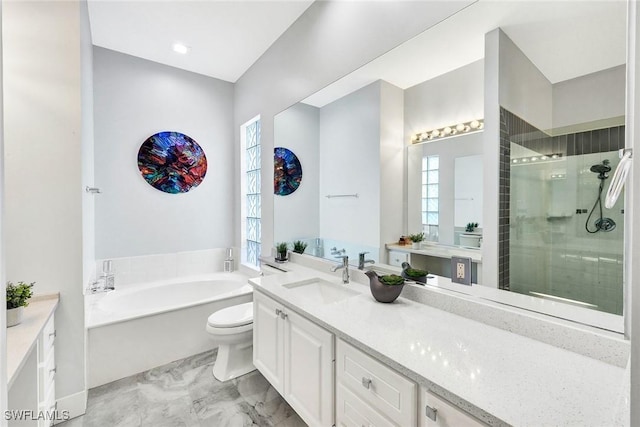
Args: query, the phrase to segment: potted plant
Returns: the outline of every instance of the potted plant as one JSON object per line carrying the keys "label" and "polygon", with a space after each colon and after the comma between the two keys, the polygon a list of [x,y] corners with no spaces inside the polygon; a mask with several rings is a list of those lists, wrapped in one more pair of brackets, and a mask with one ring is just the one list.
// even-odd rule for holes
{"label": "potted plant", "polygon": [[424,232],[420,232],[422,233],[414,234],[410,234],[409,237],[412,242],[412,248],[414,249],[418,249],[420,248],[420,244],[424,239]]}
{"label": "potted plant", "polygon": [[32,289],[35,283],[35,282],[28,284],[19,281],[17,285],[15,285],[11,282],[7,282],[6,291],[7,327],[15,326],[21,322],[22,320],[24,309],[28,304],[28,300],[32,295]]}
{"label": "potted plant", "polygon": [[378,276],[376,272],[372,270],[370,270],[365,273],[370,279],[370,290],[376,301],[384,303],[390,303],[396,300],[399,296],[403,288],[405,279],[400,276],[392,274],[390,275]]}
{"label": "potted plant", "polygon": [[278,262],[286,262],[288,259],[288,245],[285,241],[280,243],[276,244],[276,256],[275,260]]}
{"label": "potted plant", "polygon": [[477,222],[475,223],[471,222],[466,225],[466,227],[465,232],[470,233],[474,232],[476,228],[477,228],[479,224]]}
{"label": "potted plant", "polygon": [[299,240],[297,240],[293,242],[293,252],[297,253],[302,254],[305,252],[307,245],[308,244]]}
{"label": "potted plant", "polygon": [[417,269],[412,268],[407,262],[403,262],[402,265],[403,269],[401,275],[406,279],[411,280],[417,282],[426,284],[426,279],[429,271]]}

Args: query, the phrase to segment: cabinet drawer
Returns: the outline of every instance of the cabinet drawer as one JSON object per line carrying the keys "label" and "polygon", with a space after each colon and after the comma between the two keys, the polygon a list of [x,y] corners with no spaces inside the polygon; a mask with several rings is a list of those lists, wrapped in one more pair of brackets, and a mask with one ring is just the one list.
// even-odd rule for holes
{"label": "cabinet drawer", "polygon": [[401,267],[402,263],[405,262],[410,262],[409,253],[405,252],[395,251],[389,251],[388,254],[388,261],[389,265],[400,267]]}
{"label": "cabinet drawer", "polygon": [[336,418],[338,427],[398,427],[398,425],[390,421],[376,411],[359,397],[342,384],[338,384],[336,398]]}
{"label": "cabinet drawer", "polygon": [[52,388],[47,396],[39,405],[39,410],[46,415],[38,420],[38,427],[50,427],[53,423],[53,418],[55,418],[55,412],[57,408],[57,403],[55,399],[55,390]]}
{"label": "cabinet drawer", "polygon": [[40,337],[39,336],[38,355],[38,363],[43,363],[47,360],[50,353],[53,352],[53,346],[55,339],[56,332],[55,329],[54,316],[53,314],[44,327]]}
{"label": "cabinet drawer", "polygon": [[53,351],[51,351],[48,358],[44,363],[39,365],[38,382],[39,386],[38,395],[40,402],[44,402],[54,388],[54,381],[56,372],[55,359],[55,355]]}
{"label": "cabinet drawer", "polygon": [[337,381],[347,387],[364,401],[395,423],[402,426],[416,426],[417,387],[415,383],[342,340],[338,340],[336,365]]}
{"label": "cabinet drawer", "polygon": [[428,391],[424,388],[421,392],[421,401],[419,418],[420,420],[419,427],[457,427],[461,426],[468,427],[484,427],[487,425],[448,402]]}

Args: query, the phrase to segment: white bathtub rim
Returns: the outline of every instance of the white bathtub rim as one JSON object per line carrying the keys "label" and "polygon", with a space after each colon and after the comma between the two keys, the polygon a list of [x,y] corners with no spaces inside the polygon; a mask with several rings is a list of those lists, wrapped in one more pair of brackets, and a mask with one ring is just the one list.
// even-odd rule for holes
{"label": "white bathtub rim", "polygon": [[[192,303],[184,304],[174,307],[170,307],[139,314],[119,313],[116,314],[99,309],[98,304],[108,293],[87,294],[85,297],[85,327],[87,330],[127,321],[174,311],[218,301],[225,301],[233,298],[250,294],[253,292],[253,287],[247,282],[236,290],[220,294],[215,295],[211,298],[198,300]],[[223,279],[231,275],[236,281],[247,280],[250,276],[239,272],[227,273],[218,272],[212,274],[188,276],[172,279],[144,283],[126,286],[125,289],[119,290],[116,284],[116,292],[126,294],[156,287],[170,285],[178,285],[184,283],[198,282]]]}

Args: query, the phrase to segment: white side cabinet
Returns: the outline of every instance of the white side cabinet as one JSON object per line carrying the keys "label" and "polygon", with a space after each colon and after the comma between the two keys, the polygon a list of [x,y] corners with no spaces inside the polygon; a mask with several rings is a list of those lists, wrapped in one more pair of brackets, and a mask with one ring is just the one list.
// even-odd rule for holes
{"label": "white side cabinet", "polygon": [[487,425],[485,424],[424,388],[421,388],[420,395],[420,402],[419,427],[483,427]]}
{"label": "white side cabinet", "polygon": [[334,422],[334,338],[332,334],[259,292],[254,292],[254,307],[253,360],[256,367],[292,407],[305,422],[312,426],[332,426]]}
{"label": "white side cabinet", "polygon": [[336,420],[338,426],[394,426],[405,427],[417,425],[417,385],[412,381],[342,340],[338,338],[336,348],[336,379],[337,383],[336,398]]}
{"label": "white side cabinet", "polygon": [[[38,353],[38,391],[39,411],[46,413],[53,413],[57,408],[57,403],[55,397],[55,378],[56,372],[54,344],[56,335],[54,319],[54,315],[52,315],[46,324],[38,339],[37,349]],[[39,427],[43,427],[52,425],[52,420],[39,420]]]}

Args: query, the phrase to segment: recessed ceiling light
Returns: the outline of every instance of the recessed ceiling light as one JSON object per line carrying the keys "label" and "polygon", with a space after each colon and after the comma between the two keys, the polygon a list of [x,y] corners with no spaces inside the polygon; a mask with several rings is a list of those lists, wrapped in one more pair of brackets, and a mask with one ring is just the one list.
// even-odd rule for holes
{"label": "recessed ceiling light", "polygon": [[189,52],[190,48],[187,46],[183,44],[179,43],[174,43],[173,46],[173,50],[178,53],[182,54],[186,54]]}

